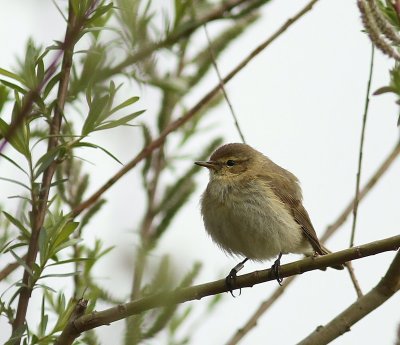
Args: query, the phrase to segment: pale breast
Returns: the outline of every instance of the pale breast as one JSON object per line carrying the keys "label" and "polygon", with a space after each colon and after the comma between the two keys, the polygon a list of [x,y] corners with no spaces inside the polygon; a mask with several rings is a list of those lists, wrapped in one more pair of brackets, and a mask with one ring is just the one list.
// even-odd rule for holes
{"label": "pale breast", "polygon": [[312,252],[311,247],[305,239],[300,226],[294,219],[283,203],[275,196],[273,192],[266,184],[255,181],[249,181],[246,185],[242,185],[240,189],[232,185],[228,185],[223,188],[209,184],[202,198],[202,213],[206,230],[217,244],[228,253],[247,257],[254,260],[262,260],[274,258],[280,253],[305,253]]}

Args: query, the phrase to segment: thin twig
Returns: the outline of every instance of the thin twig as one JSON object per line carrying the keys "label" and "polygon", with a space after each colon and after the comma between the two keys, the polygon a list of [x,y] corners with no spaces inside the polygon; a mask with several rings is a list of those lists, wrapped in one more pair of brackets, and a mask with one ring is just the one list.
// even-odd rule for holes
{"label": "thin twig", "polygon": [[356,292],[358,298],[362,297],[363,295],[363,291],[362,293],[361,287],[355,274],[353,266],[351,262],[347,262],[349,263],[346,263],[346,267],[350,276],[352,282]]}
{"label": "thin twig", "polygon": [[[250,331],[256,326],[258,320],[281,296],[286,288],[295,280],[296,276],[294,276],[289,279],[286,279],[283,287],[276,288],[272,295],[260,305],[243,327],[236,331],[236,332],[227,343],[227,345],[235,345]],[[400,141],[394,148],[361,190],[359,194],[359,201],[363,200],[368,194],[392,164],[400,153]],[[353,210],[354,198],[342,212],[334,223],[329,226],[321,237],[321,242],[326,242],[344,223]]]}
{"label": "thin twig", "polygon": [[223,82],[222,77],[217,64],[216,59],[212,45],[212,42],[207,29],[207,25],[205,23],[204,25],[204,30],[206,38],[207,38],[208,44],[211,60],[217,75],[220,85],[222,91],[225,99],[227,103],[234,121],[235,126],[243,143],[247,143],[246,142],[245,138],[238,121],[238,118],[235,112],[226,90]]}
{"label": "thin twig", "polygon": [[[61,337],[67,332],[70,337],[78,337],[82,332],[120,320],[132,315],[136,315],[148,310],[160,307],[173,305],[189,301],[195,300],[229,291],[226,285],[225,278],[221,280],[168,292],[164,292],[148,297],[146,297],[99,312],[95,311],[78,318],[73,322],[74,326],[64,330]],[[400,235],[366,244],[318,257],[311,257],[280,266],[280,276],[283,278],[334,265],[342,264],[350,260],[354,260],[392,250],[398,250],[400,246]],[[275,275],[272,269],[257,271],[237,277],[235,284],[235,289],[241,289],[249,287],[269,281],[275,281]]]}
{"label": "thin twig", "polygon": [[[101,187],[90,197],[74,209],[72,213],[73,217],[75,217],[98,200],[102,195],[122,177],[133,168],[142,160],[147,157],[156,149],[161,146],[167,136],[187,122],[203,108],[220,90],[220,84],[218,84],[210,91],[190,110],[186,114],[172,122],[162,131],[159,137],[150,143],[132,160],[128,163]],[[289,19],[273,34],[265,41],[257,47],[229,73],[226,77],[222,79],[224,85],[226,84],[248,64],[248,63],[273,42],[298,20],[309,11],[318,0],[312,0],[300,11],[296,15]]]}
{"label": "thin twig", "polygon": [[358,164],[358,168],[356,182],[355,194],[353,214],[353,219],[351,233],[350,243],[350,247],[354,246],[355,233],[356,227],[358,207],[359,198],[359,194],[361,174],[363,153],[363,150],[365,135],[366,124],[369,106],[370,96],[370,92],[373,72],[374,60],[374,45],[372,44],[369,70],[369,74],[366,93],[364,109],[362,125],[360,143]]}
{"label": "thin twig", "polygon": [[350,330],[350,327],[381,305],[396,293],[400,288],[400,251],[399,251],[392,262],[386,274],[376,286],[364,296],[360,298],[332,320],[324,326],[318,326],[314,332],[297,344],[299,345],[310,345],[327,344]]}
{"label": "thin twig", "polygon": [[273,303],[286,291],[286,289],[297,276],[291,276],[284,280],[281,286],[275,290],[271,296],[266,300],[261,303],[258,307],[255,313],[251,316],[243,327],[239,328],[236,332],[232,337],[225,345],[233,345],[238,344],[240,340],[256,326],[259,318],[263,315],[266,310],[270,308]]}
{"label": "thin twig", "polygon": [[[375,45],[371,44],[371,52],[369,72],[366,94],[365,99],[365,103],[362,123],[359,153],[358,166],[356,178],[356,182],[354,202],[353,215],[352,229],[351,230],[350,247],[354,247],[354,243],[356,227],[358,211],[359,199],[360,185],[362,165],[363,152],[365,136],[367,118],[369,106],[370,96],[370,92],[373,72],[374,60],[374,46]],[[359,299],[363,294],[357,278],[355,274],[354,269],[351,263],[347,263],[346,267],[349,273],[350,278],[357,294]]]}
{"label": "thin twig", "polygon": [[[398,142],[386,158],[365,185],[360,191],[358,196],[358,200],[361,201],[371,190],[381,178],[389,168],[396,159],[400,152],[400,142]],[[346,220],[353,210],[355,201],[353,198],[349,203],[342,212],[340,216],[336,219],[337,220],[328,227],[320,238],[322,242],[326,242],[341,225],[343,225]]]}
{"label": "thin twig", "polygon": [[[19,267],[20,267],[20,263],[17,261],[16,261],[9,264],[3,269],[0,272],[0,281],[1,281],[9,276],[13,271]],[[26,255],[25,255],[20,259],[24,261],[26,260]]]}

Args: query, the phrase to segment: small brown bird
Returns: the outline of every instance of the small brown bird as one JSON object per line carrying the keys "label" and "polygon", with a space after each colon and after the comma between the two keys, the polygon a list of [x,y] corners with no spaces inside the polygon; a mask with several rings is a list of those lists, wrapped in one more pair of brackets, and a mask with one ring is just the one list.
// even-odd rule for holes
{"label": "small brown bird", "polygon": [[[302,194],[298,180],[293,174],[279,166],[258,151],[247,145],[238,143],[224,145],[216,150],[211,156],[209,161],[199,161],[194,164],[208,168],[210,173],[210,179],[201,201],[201,211],[206,230],[217,244],[228,254],[244,256],[244,260],[235,267],[227,277],[227,286],[233,286],[230,282],[248,259],[260,261],[278,257],[273,266],[278,283],[282,281],[279,275],[279,261],[282,254],[293,253],[304,254],[308,256],[329,254],[329,252],[319,241],[308,214],[302,203]],[[343,269],[343,265],[336,265],[334,269]]]}

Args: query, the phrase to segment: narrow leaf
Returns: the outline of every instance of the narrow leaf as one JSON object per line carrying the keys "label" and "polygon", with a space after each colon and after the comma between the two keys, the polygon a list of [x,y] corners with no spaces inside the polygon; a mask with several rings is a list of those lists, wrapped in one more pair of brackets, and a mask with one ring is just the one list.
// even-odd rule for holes
{"label": "narrow leaf", "polygon": [[0,177],[1,180],[7,181],[21,186],[25,188],[29,191],[30,191],[30,188],[26,185],[19,181],[13,179],[2,177]]}
{"label": "narrow leaf", "polygon": [[126,116],[125,116],[119,119],[106,122],[95,128],[95,131],[114,128],[123,125],[128,125],[128,122],[134,119],[143,113],[146,110],[142,110]]}
{"label": "narrow leaf", "polygon": [[0,69],[0,74],[7,77],[11,78],[23,84],[25,84],[25,80],[16,74],[5,69],[1,68]]}
{"label": "narrow leaf", "polygon": [[29,237],[30,235],[29,231],[27,230],[21,222],[10,214],[5,211],[3,211],[3,213],[7,219],[21,231],[24,235]]}
{"label": "narrow leaf", "polygon": [[89,147],[99,149],[106,153],[108,155],[120,164],[123,165],[123,163],[117,159],[114,155],[104,148],[99,146],[98,145],[87,142],[80,142],[73,146],[78,147]]}
{"label": "narrow leaf", "polygon": [[24,267],[26,271],[27,271],[29,275],[33,277],[33,273],[30,267],[28,267],[25,261],[12,250],[10,250],[10,252],[19,264]]}
{"label": "narrow leaf", "polygon": [[139,99],[139,97],[135,96],[136,97],[132,97],[126,100],[119,105],[114,108],[110,111],[110,114],[112,114],[118,111],[119,110],[124,108],[132,104],[136,103]]}

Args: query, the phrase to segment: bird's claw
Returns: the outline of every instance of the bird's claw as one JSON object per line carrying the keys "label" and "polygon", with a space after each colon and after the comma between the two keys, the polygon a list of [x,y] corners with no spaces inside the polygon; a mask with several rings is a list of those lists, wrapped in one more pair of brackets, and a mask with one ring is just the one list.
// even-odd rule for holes
{"label": "bird's claw", "polygon": [[278,257],[275,261],[273,265],[271,267],[272,272],[273,270],[274,276],[279,285],[282,286],[283,278],[280,277],[280,260],[282,256],[282,253],[280,253]]}
{"label": "bird's claw", "polygon": [[[235,298],[236,297],[233,292],[233,289],[234,291],[236,285],[236,281],[237,271],[234,269],[232,269],[229,274],[225,279],[225,282],[227,290],[230,292],[231,296]],[[239,296],[241,295],[241,290],[240,288],[238,297]]]}
{"label": "bird's claw", "polygon": [[[249,259],[245,258],[244,260],[239,263],[233,268],[231,270],[227,277],[225,279],[226,287],[227,289],[234,298],[237,297],[233,293],[234,288],[235,290],[236,285],[236,281],[237,273],[244,267],[244,263]],[[239,297],[241,294],[241,287],[239,290]]]}

